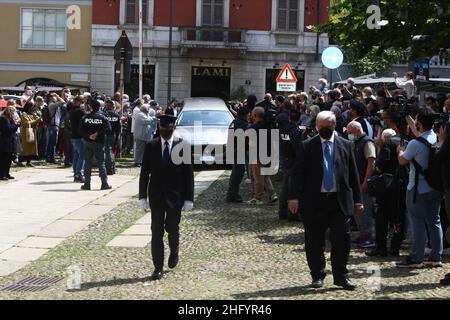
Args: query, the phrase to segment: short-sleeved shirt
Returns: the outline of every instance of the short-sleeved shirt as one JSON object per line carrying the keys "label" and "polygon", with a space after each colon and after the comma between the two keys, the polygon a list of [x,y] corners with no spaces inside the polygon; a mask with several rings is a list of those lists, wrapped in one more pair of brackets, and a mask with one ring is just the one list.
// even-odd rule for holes
{"label": "short-sleeved shirt", "polygon": [[365,144],[364,149],[364,155],[366,159],[372,158],[376,158],[376,147],[373,141],[369,141]]}
{"label": "short-sleeved shirt", "polygon": [[[428,169],[429,150],[427,146],[421,142],[416,140],[411,140],[408,144],[403,156],[406,160],[411,161],[415,159],[418,164],[424,169]],[[419,175],[418,188],[418,193],[421,194],[429,192],[434,190],[429,185],[423,175]],[[408,190],[412,190],[415,185],[415,177],[416,171],[414,166],[411,162],[410,165],[409,182],[407,188]],[[431,144],[435,144],[437,141],[437,137],[435,133],[431,130],[424,133],[420,136],[424,138]]]}

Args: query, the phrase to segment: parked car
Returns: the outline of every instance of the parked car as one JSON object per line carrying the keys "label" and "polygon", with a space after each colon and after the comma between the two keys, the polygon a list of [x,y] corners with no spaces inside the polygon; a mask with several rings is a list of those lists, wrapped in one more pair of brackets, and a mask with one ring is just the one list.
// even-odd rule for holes
{"label": "parked car", "polygon": [[[210,164],[221,164],[225,163],[225,153],[228,136],[228,130],[231,123],[234,119],[233,115],[228,109],[224,101],[218,98],[190,98],[185,100],[184,107],[179,115],[176,123],[177,127],[175,131],[175,135],[190,143],[192,148],[192,156],[194,165],[203,163]],[[216,155],[216,150],[221,150],[223,155],[222,157],[217,153]]]}

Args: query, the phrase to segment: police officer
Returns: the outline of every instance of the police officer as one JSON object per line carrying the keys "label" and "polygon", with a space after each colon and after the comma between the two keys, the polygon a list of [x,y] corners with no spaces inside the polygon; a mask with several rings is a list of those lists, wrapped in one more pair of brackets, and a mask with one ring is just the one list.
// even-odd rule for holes
{"label": "police officer", "polygon": [[279,216],[280,220],[298,221],[299,217],[298,214],[288,214],[288,198],[289,178],[299,152],[301,152],[301,143],[306,137],[306,127],[298,124],[300,120],[300,111],[291,108],[288,115],[288,123],[280,128],[280,154],[283,165],[282,171],[283,175],[283,179],[279,204]]}
{"label": "police officer", "polygon": [[[174,156],[184,157],[183,150],[190,152],[190,146],[180,139],[173,136],[176,117],[164,114],[160,119],[159,129],[160,137],[153,139],[146,146],[140,174],[139,189],[140,206],[144,210],[148,208],[147,195],[149,200],[151,211],[151,228],[152,234],[151,249],[153,262],[155,269],[151,279],[158,280],[163,277],[164,251],[163,237],[165,229],[168,234],[170,253],[167,266],[172,269],[178,264],[179,256],[179,226],[182,210],[189,211],[193,208],[194,185],[193,169],[190,163],[173,161]],[[171,155],[174,148],[181,151]],[[191,158],[188,154],[189,162]]]}
{"label": "police officer", "polygon": [[[238,160],[243,160],[238,158],[238,153],[237,139],[233,135],[234,141],[234,162],[232,166],[232,170],[230,178],[229,183],[226,200],[227,202],[238,203],[242,203],[243,201],[242,197],[239,194],[239,188],[245,173],[246,167],[246,163],[238,163]],[[237,118],[231,123],[229,128],[234,132],[239,129],[242,129],[244,133],[248,129],[249,125],[247,120],[249,111],[246,107],[242,107],[237,110]],[[244,157],[246,152],[248,150],[244,150]]]}
{"label": "police officer", "polygon": [[101,190],[105,190],[113,188],[108,184],[105,163],[105,149],[104,145],[105,141],[105,135],[111,133],[111,125],[104,115],[100,110],[100,104],[97,100],[89,99],[88,103],[92,111],[83,117],[80,124],[80,133],[84,139],[84,148],[83,152],[85,164],[84,170],[85,182],[80,189],[85,190],[90,190],[91,188],[90,182],[91,182],[92,162],[94,155],[98,165],[100,178],[102,183]]}
{"label": "police officer", "polygon": [[112,130],[106,134],[105,143],[105,162],[107,174],[111,175],[115,174],[114,146],[120,134],[121,129],[120,118],[118,114],[114,109],[114,102],[111,100],[107,100],[105,103],[104,114],[106,118],[109,122],[111,126]]}

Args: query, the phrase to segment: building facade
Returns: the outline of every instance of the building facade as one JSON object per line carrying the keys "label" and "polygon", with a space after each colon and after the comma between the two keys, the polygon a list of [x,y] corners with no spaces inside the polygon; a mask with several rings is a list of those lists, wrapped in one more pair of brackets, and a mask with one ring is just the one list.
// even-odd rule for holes
{"label": "building facade", "polygon": [[[244,94],[255,94],[261,98],[265,92],[273,92],[276,88],[275,80],[284,63],[289,63],[298,77],[297,90],[303,90],[312,84],[316,84],[318,78],[326,76],[328,72],[320,61],[320,54],[328,45],[328,35],[317,35],[311,31],[311,26],[328,21],[327,8],[330,0],[174,0],[173,20],[174,24],[173,37],[172,98],[182,99],[193,96],[214,96],[229,99]],[[119,38],[121,30],[125,30],[134,48],[130,81],[125,87],[125,92],[136,98],[138,94],[138,0],[93,0],[92,50],[92,89],[102,93],[111,94],[119,88],[116,62],[114,58],[114,47]],[[143,81],[143,92],[149,93],[163,104],[166,103],[168,86],[169,0],[144,0],[143,57],[144,62]]]}
{"label": "building facade", "polygon": [[0,87],[13,87],[25,82],[31,85],[38,84],[49,85],[55,83],[85,87],[90,87],[91,57],[91,44],[92,0],[22,0],[18,1],[0,0],[0,33],[3,45],[0,51]]}

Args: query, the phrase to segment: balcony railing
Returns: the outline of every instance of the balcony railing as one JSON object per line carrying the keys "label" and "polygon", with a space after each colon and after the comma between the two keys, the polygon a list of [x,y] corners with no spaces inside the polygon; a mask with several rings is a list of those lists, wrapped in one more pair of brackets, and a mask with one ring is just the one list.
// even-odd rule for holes
{"label": "balcony railing", "polygon": [[194,27],[190,28],[180,28],[182,34],[181,41],[181,45],[187,47],[216,48],[246,49],[245,38],[246,33],[245,30],[239,29],[222,28],[212,27]]}

